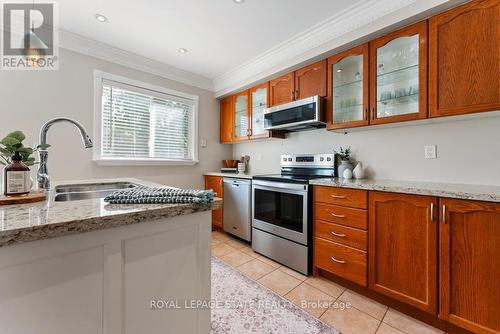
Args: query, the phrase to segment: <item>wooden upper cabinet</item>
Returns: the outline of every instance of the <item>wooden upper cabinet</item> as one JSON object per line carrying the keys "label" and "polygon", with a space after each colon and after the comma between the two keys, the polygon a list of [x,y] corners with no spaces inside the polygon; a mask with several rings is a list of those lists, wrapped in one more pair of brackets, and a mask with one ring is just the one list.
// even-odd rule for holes
{"label": "wooden upper cabinet", "polygon": [[230,96],[225,98],[220,101],[220,143],[227,143],[232,141],[233,125],[233,98],[234,97]]}
{"label": "wooden upper cabinet", "polygon": [[269,82],[253,87],[249,91],[251,114],[250,130],[250,134],[252,138],[258,138],[269,137],[270,133],[266,130],[264,130],[264,109],[268,107],[270,98],[269,93]]}
{"label": "wooden upper cabinet", "polygon": [[428,55],[428,21],[423,21],[384,36],[375,40],[370,43],[370,95],[371,115],[370,124],[379,124],[406,121],[427,118],[427,89],[428,85],[427,80],[428,69],[427,65]]}
{"label": "wooden upper cabinet", "polygon": [[327,125],[328,129],[350,128],[368,125],[369,121],[369,45],[368,43],[335,55],[328,58],[327,69],[328,82],[327,89]]}
{"label": "wooden upper cabinet", "polygon": [[369,192],[369,287],[378,292],[433,314],[437,314],[437,260],[438,202],[437,198],[425,196],[378,192]]}
{"label": "wooden upper cabinet", "polygon": [[497,110],[500,108],[500,0],[485,0],[471,2],[431,18],[430,25],[430,114],[433,117]]}
{"label": "wooden upper cabinet", "polygon": [[250,116],[250,103],[249,92],[250,91],[246,90],[233,96],[233,134],[232,141],[236,141],[247,140],[250,134],[250,126],[249,122]]}
{"label": "wooden upper cabinet", "polygon": [[295,71],[295,88],[294,99],[297,100],[317,95],[324,97],[328,96],[327,95],[327,70],[326,72],[327,60],[323,60],[307,66]]}
{"label": "wooden upper cabinet", "polygon": [[290,102],[294,100],[294,94],[295,90],[294,85],[294,73],[292,72],[271,80],[270,83],[270,106],[272,106]]}
{"label": "wooden upper cabinet", "polygon": [[498,309],[500,302],[500,257],[498,253],[500,246],[500,204],[475,201],[448,199],[441,199],[440,240],[440,318],[476,333],[500,333],[500,313]]}

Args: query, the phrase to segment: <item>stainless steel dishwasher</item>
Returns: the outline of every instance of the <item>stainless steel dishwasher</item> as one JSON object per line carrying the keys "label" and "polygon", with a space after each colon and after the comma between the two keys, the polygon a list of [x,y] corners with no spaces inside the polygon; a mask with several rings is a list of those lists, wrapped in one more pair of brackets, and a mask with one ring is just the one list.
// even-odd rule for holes
{"label": "stainless steel dishwasher", "polygon": [[247,241],[251,241],[251,180],[224,177],[224,206],[223,229],[227,232]]}

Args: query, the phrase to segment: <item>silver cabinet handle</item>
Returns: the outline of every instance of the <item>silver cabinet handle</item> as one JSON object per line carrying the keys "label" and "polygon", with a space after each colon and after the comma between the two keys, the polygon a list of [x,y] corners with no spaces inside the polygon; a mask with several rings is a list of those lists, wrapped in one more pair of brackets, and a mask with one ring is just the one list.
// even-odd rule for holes
{"label": "silver cabinet handle", "polygon": [[331,260],[337,263],[341,264],[345,264],[347,262],[344,260],[339,260],[333,257],[331,257]]}
{"label": "silver cabinet handle", "polygon": [[434,202],[431,202],[430,210],[431,222],[434,222]]}
{"label": "silver cabinet handle", "polygon": [[330,212],[330,213],[333,217],[340,218],[346,218],[346,217],[345,215],[341,215],[333,213],[334,212]]}
{"label": "silver cabinet handle", "polygon": [[335,195],[334,194],[330,195],[332,198],[341,199],[345,199],[348,197],[341,195]]}
{"label": "silver cabinet handle", "polygon": [[443,205],[442,209],[443,213],[442,211],[443,215],[443,223],[446,224],[446,205]]}
{"label": "silver cabinet handle", "polygon": [[331,231],[331,234],[337,237],[346,237],[346,236],[345,234],[337,233],[333,231]]}

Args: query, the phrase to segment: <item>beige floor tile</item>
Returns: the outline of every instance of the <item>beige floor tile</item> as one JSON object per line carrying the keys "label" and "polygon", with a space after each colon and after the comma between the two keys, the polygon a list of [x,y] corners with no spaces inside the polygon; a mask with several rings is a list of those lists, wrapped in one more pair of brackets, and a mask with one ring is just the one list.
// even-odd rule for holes
{"label": "beige floor tile", "polygon": [[265,275],[275,270],[275,268],[257,259],[254,259],[250,261],[237,267],[237,269],[247,276],[253,279],[257,280],[264,276]]}
{"label": "beige floor tile", "polygon": [[249,243],[236,239],[231,238],[230,240],[226,242],[226,243],[232,247],[236,248],[237,249],[241,249],[249,246]]}
{"label": "beige floor tile", "polygon": [[438,329],[424,323],[411,317],[401,313],[390,308],[384,317],[383,322],[405,333],[410,334],[443,334],[444,332]]}
{"label": "beige floor tile", "polygon": [[232,252],[236,251],[236,249],[230,246],[225,243],[218,243],[220,244],[213,245],[212,248],[212,255],[219,257],[226,255]]}
{"label": "beige floor tile", "polygon": [[224,232],[218,231],[212,231],[212,238],[215,239],[222,241],[227,241],[231,240],[229,236]]}
{"label": "beige floor tile", "polygon": [[267,287],[272,290],[276,293],[283,296],[301,283],[301,281],[289,275],[278,270],[276,270],[264,276],[258,280],[261,284]]}
{"label": "beige floor tile", "polygon": [[234,267],[236,267],[241,265],[254,259],[250,256],[238,250],[237,250],[220,257],[221,260]]}
{"label": "beige floor tile", "polygon": [[334,303],[335,299],[321,291],[307,284],[302,283],[284,296],[289,300],[296,305],[301,308],[313,315],[319,318],[328,308],[332,304]]}
{"label": "beige floor tile", "polygon": [[244,253],[254,258],[258,258],[260,255],[258,253],[254,252],[251,246],[247,246],[240,249],[239,250]]}
{"label": "beige floor tile", "polygon": [[281,266],[279,269],[287,274],[292,276],[302,281],[305,281],[308,277],[296,271],[285,266]]}
{"label": "beige floor tile", "polygon": [[214,246],[223,242],[224,241],[220,241],[222,240],[212,238],[211,243],[212,246]]}
{"label": "beige floor tile", "polygon": [[257,254],[256,258],[265,263],[270,265],[275,268],[280,268],[282,265],[280,263],[273,261],[273,260],[259,254]]}
{"label": "beige floor tile", "polygon": [[388,307],[375,301],[371,299],[356,293],[350,290],[346,290],[338,299],[342,301],[348,302],[354,307],[363,312],[368,314],[373,317],[379,320],[382,320],[388,308]]}
{"label": "beige floor tile", "polygon": [[345,288],[323,277],[317,276],[319,277],[310,277],[305,280],[305,283],[309,284],[333,297],[338,298],[345,290]]}
{"label": "beige floor tile", "polygon": [[320,319],[343,334],[374,334],[379,326],[380,321],[361,311],[353,307],[343,309],[337,308],[331,308],[322,315]]}
{"label": "beige floor tile", "polygon": [[404,334],[404,333],[382,322],[379,327],[376,333],[377,334]]}

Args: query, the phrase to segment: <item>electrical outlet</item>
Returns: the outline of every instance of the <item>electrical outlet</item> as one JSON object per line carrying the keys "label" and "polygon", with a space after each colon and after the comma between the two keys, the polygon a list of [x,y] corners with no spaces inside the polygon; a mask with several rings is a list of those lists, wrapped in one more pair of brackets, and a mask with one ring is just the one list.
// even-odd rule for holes
{"label": "electrical outlet", "polygon": [[201,139],[200,143],[202,148],[206,148],[207,146],[207,140],[205,139]]}
{"label": "electrical outlet", "polygon": [[425,146],[425,159],[436,159],[437,157],[437,149],[436,145],[427,145],[429,146]]}

